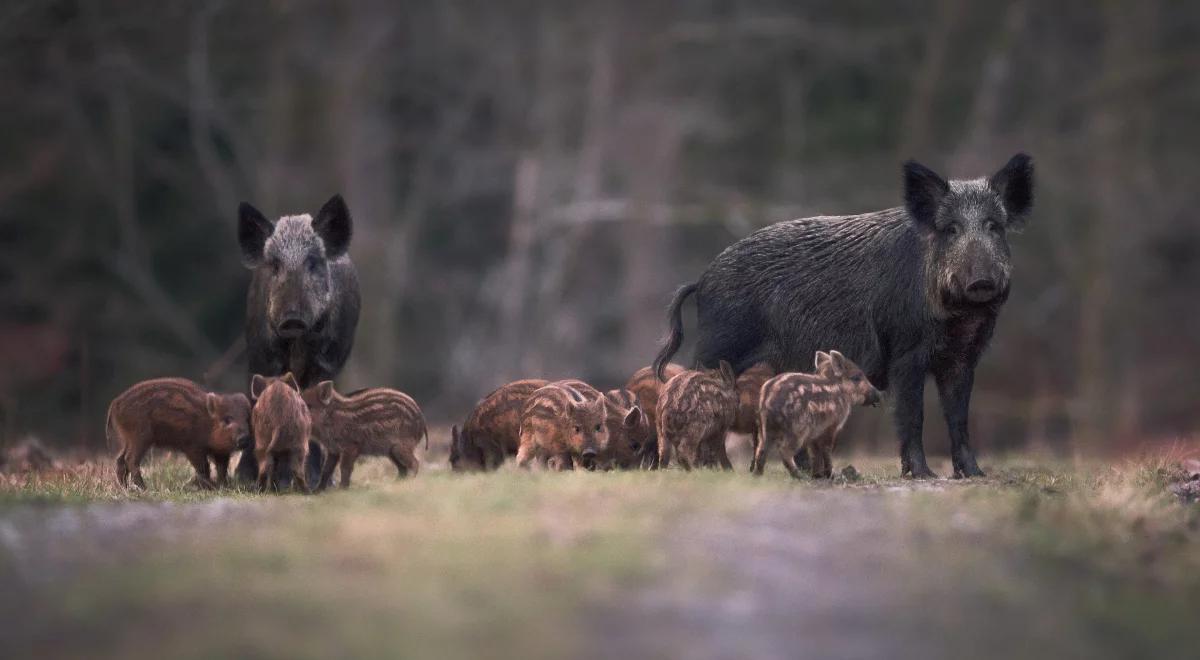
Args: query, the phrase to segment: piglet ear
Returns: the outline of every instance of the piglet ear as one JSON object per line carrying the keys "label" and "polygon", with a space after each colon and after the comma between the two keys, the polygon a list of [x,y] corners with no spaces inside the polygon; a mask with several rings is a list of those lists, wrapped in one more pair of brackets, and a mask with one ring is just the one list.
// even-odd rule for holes
{"label": "piglet ear", "polygon": [[250,384],[250,397],[253,401],[260,397],[266,386],[266,380],[261,374],[254,374]]}
{"label": "piglet ear", "polygon": [[937,210],[943,199],[949,191],[949,183],[935,172],[914,160],[909,160],[903,165],[905,206],[912,219],[920,225],[933,228]]}
{"label": "piglet ear", "polygon": [[334,383],[330,380],[325,380],[318,384],[317,389],[318,399],[323,405],[327,405],[332,401],[334,390]]}
{"label": "piglet ear", "polygon": [[238,209],[238,239],[242,257],[242,263],[248,268],[255,268],[262,262],[265,243],[273,232],[274,226],[254,207],[248,203],[241,202]]}
{"label": "piglet ear", "polygon": [[297,392],[302,391],[293,373],[289,371],[282,376],[281,380],[286,384]]}
{"label": "piglet ear", "polygon": [[314,230],[324,242],[326,255],[328,259],[335,259],[345,254],[351,241],[352,231],[351,215],[343,198],[338,194],[329,199],[320,210],[312,225]]}
{"label": "piglet ear", "polygon": [[822,351],[817,351],[815,355],[814,364],[815,371],[819,373],[830,365],[831,357],[829,353]]}
{"label": "piglet ear", "polygon": [[719,371],[722,379],[727,383],[731,385],[736,384],[736,375],[733,368],[730,363],[722,359],[719,363]]}
{"label": "piglet ear", "polygon": [[217,416],[219,408],[219,396],[212,392],[206,394],[206,409],[210,416],[215,417]]}
{"label": "piglet ear", "polygon": [[636,405],[630,409],[623,421],[623,426],[626,428],[635,428],[642,416],[642,410]]}
{"label": "piglet ear", "polygon": [[1033,176],[1034,170],[1032,158],[1024,153],[1018,153],[1012,157],[1002,169],[992,176],[989,182],[991,187],[1000,197],[1008,217],[1009,225],[1022,226],[1032,208],[1034,188]]}
{"label": "piglet ear", "polygon": [[846,357],[837,350],[830,350],[830,362],[833,372],[837,375],[841,375],[844,373],[846,366]]}

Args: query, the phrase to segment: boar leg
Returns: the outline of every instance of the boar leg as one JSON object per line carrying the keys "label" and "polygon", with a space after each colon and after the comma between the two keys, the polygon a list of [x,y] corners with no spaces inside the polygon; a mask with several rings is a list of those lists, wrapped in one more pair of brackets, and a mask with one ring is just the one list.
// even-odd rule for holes
{"label": "boar leg", "polygon": [[316,490],[320,492],[328,488],[331,484],[334,471],[341,457],[341,453],[330,449],[326,454],[319,481]]}
{"label": "boar leg", "polygon": [[674,450],[673,444],[665,434],[661,434],[659,438],[659,449],[657,462],[652,467],[652,469],[668,469]]}
{"label": "boar leg", "polygon": [[119,485],[126,488],[128,484],[128,479],[130,471],[126,462],[126,453],[123,448],[116,458],[116,477]]}
{"label": "boar leg", "polygon": [[725,442],[726,438],[726,433],[723,430],[712,437],[712,443],[713,451],[723,471],[732,471],[733,467],[728,455]]}
{"label": "boar leg", "polygon": [[256,482],[260,473],[259,466],[259,461],[252,450],[248,449],[241,451],[235,470],[235,475],[238,481],[244,484],[252,484]]}
{"label": "boar leg", "polygon": [[289,461],[293,480],[292,484],[294,489],[304,494],[311,494],[311,490],[307,476],[306,466],[307,452],[292,452]]}
{"label": "boar leg", "polygon": [[678,459],[679,463],[685,470],[690,472],[697,463],[701,441],[692,434],[688,434],[679,444],[677,448],[678,452]]}
{"label": "boar leg", "polygon": [[403,478],[410,475],[415,477],[419,470],[419,462],[411,449],[405,450],[400,443],[393,444],[389,452],[389,457],[397,468],[399,477]]}
{"label": "boar leg", "polygon": [[207,452],[203,451],[191,451],[185,455],[193,467],[196,473],[196,482],[198,487],[205,490],[213,489],[214,485],[211,479]]}
{"label": "boar leg", "polygon": [[129,477],[135,487],[144,490],[147,488],[141,472],[141,463],[148,448],[148,443],[134,443],[132,446],[127,448],[125,454],[125,459],[126,465],[129,471]]}
{"label": "boar leg", "polygon": [[220,487],[225,487],[228,482],[228,470],[230,459],[230,454],[213,454],[212,459],[215,467],[216,475],[216,484]]}
{"label": "boar leg", "polygon": [[519,446],[516,458],[517,466],[521,468],[527,468],[534,457],[533,443],[528,439],[522,437],[522,441]]}
{"label": "boar leg", "polygon": [[352,447],[346,449],[342,452],[341,465],[341,474],[339,486],[342,489],[348,489],[351,482],[351,477],[358,454],[358,450]]}
{"label": "boar leg", "polygon": [[260,492],[266,492],[272,484],[275,468],[275,458],[273,453],[266,453],[266,455],[261,457],[256,457],[256,462],[258,466],[258,488]]}
{"label": "boar leg", "polygon": [[969,444],[968,423],[969,404],[973,386],[973,367],[959,364],[935,370],[935,381],[951,441],[951,454],[954,478],[986,476],[978,466],[974,454]]}
{"label": "boar leg", "polygon": [[927,465],[922,441],[924,389],[928,365],[911,356],[900,360],[892,367],[890,381],[896,393],[895,418],[897,432],[900,438],[901,476],[908,475],[915,479],[938,478]]}
{"label": "boar leg", "polygon": [[802,474],[795,461],[793,452],[791,452],[782,447],[779,450],[780,457],[785,467],[791,476],[795,479],[802,479]]}

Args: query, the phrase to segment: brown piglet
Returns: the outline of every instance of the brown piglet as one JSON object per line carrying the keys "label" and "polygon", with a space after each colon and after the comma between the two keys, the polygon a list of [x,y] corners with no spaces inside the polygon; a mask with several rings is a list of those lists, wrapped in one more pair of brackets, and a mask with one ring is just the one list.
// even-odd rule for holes
{"label": "brown piglet", "polygon": [[658,424],[658,467],[667,468],[672,457],[677,454],[681,465],[688,471],[697,466],[702,447],[710,451],[723,469],[730,470],[732,466],[725,451],[725,435],[735,421],[737,405],[734,373],[728,362],[721,361],[717,370],[686,371],[671,378],[664,388],[658,402],[657,418]]}
{"label": "brown piglet", "polygon": [[265,491],[270,487],[278,489],[279,485],[275,478],[275,462],[286,461],[296,487],[304,493],[312,492],[307,482],[304,467],[311,435],[312,420],[307,406],[302,399],[299,386],[292,373],[288,372],[281,377],[266,377],[256,374],[251,380],[251,397],[255,399],[252,417],[255,442],[255,455],[258,466],[258,486],[260,491]]}
{"label": "brown piglet", "polygon": [[752,474],[763,474],[766,456],[773,451],[778,452],[785,466],[793,477],[800,478],[800,470],[795,462],[795,456],[800,449],[806,449],[813,478],[828,478],[832,476],[832,454],[837,437],[855,405],[879,405],[880,394],[857,365],[836,350],[827,354],[817,353],[815,374],[783,373],[770,379],[762,386],[759,409],[762,436],[751,465]]}
{"label": "brown piglet", "polygon": [[592,464],[607,447],[609,435],[606,423],[607,413],[605,399],[602,395],[590,400],[575,388],[558,383],[552,383],[535,391],[526,402],[521,418],[519,447],[516,458],[518,467],[527,467],[535,458],[545,467],[552,464],[561,470],[571,469],[576,465]]}
{"label": "brown piglet", "polygon": [[475,407],[461,429],[453,427],[450,460],[453,471],[487,471],[496,469],[502,464],[507,456],[515,456],[520,443],[521,416],[526,402],[535,391],[549,383],[545,380],[535,379],[526,379],[507,383],[488,394]]}
{"label": "brown piglet", "polygon": [[203,488],[212,488],[214,484],[210,476],[209,459],[216,465],[217,484],[225,485],[227,478],[230,455],[235,449],[245,448],[249,441],[251,408],[245,394],[219,394],[208,392],[192,381],[179,378],[160,378],[137,383],[115,398],[109,406],[106,421],[106,437],[110,446],[120,450],[116,459],[116,474],[119,485],[127,486],[130,479],[137,488],[146,488],[139,466],[145,454],[152,447],[160,447],[179,451],[185,455],[196,471],[196,484]]}
{"label": "brown piglet", "polygon": [[407,394],[389,388],[370,388],[343,395],[337,392],[332,381],[326,380],[304,391],[302,397],[309,409],[312,419],[312,436],[327,452],[317,490],[322,491],[330,485],[333,472],[340,460],[341,467],[340,488],[349,488],[355,462],[360,455],[387,456],[397,468],[399,477],[416,476],[419,470],[419,463],[414,451],[423,437],[428,449],[428,433],[425,419],[417,403]]}

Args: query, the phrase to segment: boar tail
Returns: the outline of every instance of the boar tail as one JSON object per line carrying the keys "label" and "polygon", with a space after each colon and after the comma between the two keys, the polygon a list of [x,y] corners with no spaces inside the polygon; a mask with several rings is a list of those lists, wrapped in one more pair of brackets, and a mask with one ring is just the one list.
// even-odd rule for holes
{"label": "boar tail", "polygon": [[669,333],[665,343],[653,362],[653,371],[660,382],[665,382],[664,371],[665,367],[677,351],[682,343],[683,335],[681,308],[686,298],[695,292],[698,287],[697,282],[681,286],[676,292],[668,310]]}
{"label": "boar tail", "polygon": [[423,432],[425,443],[425,450],[428,451],[429,447],[429,435],[427,425],[423,425]]}

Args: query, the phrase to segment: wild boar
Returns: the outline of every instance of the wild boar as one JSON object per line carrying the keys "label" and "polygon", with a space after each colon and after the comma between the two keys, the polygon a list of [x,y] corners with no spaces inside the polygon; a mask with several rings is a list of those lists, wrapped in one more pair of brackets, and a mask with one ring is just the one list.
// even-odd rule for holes
{"label": "wild boar", "polygon": [[784,373],[770,379],[762,386],[759,409],[762,435],[751,466],[752,474],[763,474],[766,456],[772,451],[778,451],[783,463],[794,478],[801,478],[794,456],[801,451],[807,452],[813,478],[828,478],[832,476],[832,454],[837,437],[848,418],[854,405],[878,405],[880,396],[861,369],[836,350],[830,352],[828,368],[819,368],[816,374]]}
{"label": "wild boar", "polygon": [[574,388],[556,383],[552,383],[535,391],[527,400],[521,416],[520,443],[516,458],[518,467],[527,467],[535,458],[546,468],[552,461],[558,469],[565,470],[589,462],[594,462],[607,445],[608,437],[606,402],[602,396],[590,401]]}
{"label": "wild boar", "polygon": [[461,429],[452,428],[450,463],[454,471],[494,470],[503,464],[506,456],[515,456],[520,443],[521,416],[526,402],[534,392],[548,384],[547,380],[527,379],[508,383],[492,391],[477,404]]}
{"label": "wild boar", "polygon": [[312,420],[307,406],[301,396],[301,390],[293,375],[289,371],[281,377],[267,377],[257,374],[253,376],[250,389],[255,402],[252,412],[252,423],[258,472],[257,481],[259,490],[264,492],[270,487],[279,490],[285,486],[278,481],[275,462],[284,462],[288,464],[293,483],[304,493],[311,493],[303,466],[306,458],[311,437]]}
{"label": "wild boar", "polygon": [[1033,207],[1034,169],[1031,157],[1019,153],[990,178],[948,181],[916,161],[904,164],[904,206],[853,216],[804,218],[770,225],[733,244],[718,256],[696,282],[679,288],[668,310],[669,337],[653,364],[659,374],[683,342],[681,307],[686,298],[695,294],[698,320],[697,363],[710,366],[727,359],[739,371],[764,360],[780,371],[800,371],[820,347],[837,346],[861,367],[874,385],[895,391],[895,422],[900,440],[901,473],[917,478],[936,477],[927,464],[922,441],[924,384],[929,374],[936,382],[951,441],[951,456],[955,477],[983,476],[968,440],[968,410],[975,368],[991,337],[999,312],[1009,295],[1012,266],[1007,234],[1023,226]]}
{"label": "wild boar", "polygon": [[658,467],[667,468],[672,457],[677,453],[681,465],[688,471],[697,465],[701,447],[707,447],[723,469],[731,470],[732,466],[725,451],[725,435],[735,421],[737,404],[734,374],[729,363],[721,361],[717,370],[686,371],[675,376],[666,383],[658,402]]}
{"label": "wild boar", "polygon": [[419,461],[413,452],[423,437],[428,450],[428,433],[425,419],[417,403],[407,394],[388,388],[370,388],[343,395],[337,392],[332,381],[323,381],[315,386],[305,389],[302,396],[312,416],[312,436],[324,449],[326,456],[317,489],[321,491],[329,487],[334,469],[341,463],[340,488],[349,488],[355,462],[360,455],[387,456],[397,468],[399,477],[416,476],[419,470]]}
{"label": "wild boar", "polygon": [[633,394],[626,390],[613,390],[603,393],[586,383],[575,378],[555,382],[581,393],[585,400],[592,402],[601,397],[605,399],[606,416],[605,423],[609,434],[606,448],[599,453],[595,460],[584,459],[581,464],[588,469],[630,469],[641,465],[643,453],[647,451],[650,435],[648,423]]}
{"label": "wild boar", "polygon": [[[307,214],[283,216],[274,224],[247,202],[239,206],[238,237],[243,264],[254,272],[248,289],[245,328],[249,373],[275,377],[289,371],[303,389],[337,376],[351,353],[361,305],[356,271],[348,253],[352,232],[352,219],[342,196],[336,194],[323,205],[314,218]],[[253,453],[244,451],[236,469],[240,479],[249,483],[258,473]],[[321,450],[313,444],[308,468],[310,484],[316,481],[321,464]],[[285,483],[289,477],[286,473],[277,476]]]}
{"label": "wild boar", "polygon": [[179,378],[160,378],[137,383],[114,399],[107,410],[106,435],[109,446],[120,449],[116,459],[116,474],[119,485],[127,486],[130,476],[135,487],[146,488],[140,469],[141,460],[151,447],[160,447],[182,452],[196,470],[196,484],[203,488],[212,488],[214,484],[210,476],[209,458],[216,465],[217,485],[226,484],[230,454],[236,449],[243,449],[250,438],[251,410],[249,401],[244,394],[218,394],[207,391],[192,381]]}

